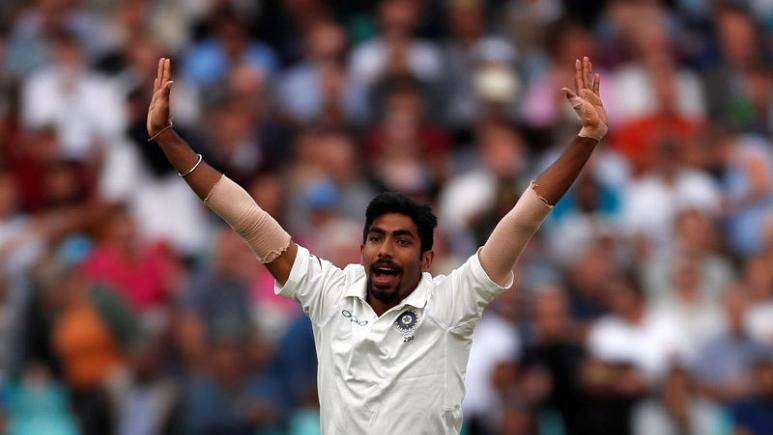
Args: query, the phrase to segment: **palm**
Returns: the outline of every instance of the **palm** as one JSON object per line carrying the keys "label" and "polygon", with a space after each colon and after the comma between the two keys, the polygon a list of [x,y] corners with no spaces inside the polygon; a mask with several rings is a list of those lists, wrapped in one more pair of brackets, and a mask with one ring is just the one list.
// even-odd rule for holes
{"label": "palm", "polygon": [[566,96],[573,108],[580,118],[583,126],[595,129],[606,129],[608,124],[607,117],[603,104],[599,94],[600,84],[600,74],[592,74],[592,65],[589,58],[585,57],[581,60],[577,60],[575,64],[575,90],[574,92],[567,88],[562,88]]}
{"label": "palm", "polygon": [[153,95],[149,106],[147,120],[147,127],[148,133],[151,137],[167,126],[171,123],[169,99],[172,85],[171,76],[171,67],[169,58],[159,58],[157,75],[154,81]]}

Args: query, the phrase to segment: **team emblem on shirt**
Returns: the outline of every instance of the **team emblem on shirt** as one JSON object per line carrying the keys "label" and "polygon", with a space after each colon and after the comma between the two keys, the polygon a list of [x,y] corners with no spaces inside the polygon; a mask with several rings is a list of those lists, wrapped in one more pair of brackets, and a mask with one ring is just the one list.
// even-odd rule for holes
{"label": "team emblem on shirt", "polygon": [[402,333],[404,338],[404,342],[408,342],[414,339],[414,335],[413,334],[417,326],[418,322],[418,315],[413,311],[409,309],[403,312],[399,315],[395,321],[394,326],[398,331]]}

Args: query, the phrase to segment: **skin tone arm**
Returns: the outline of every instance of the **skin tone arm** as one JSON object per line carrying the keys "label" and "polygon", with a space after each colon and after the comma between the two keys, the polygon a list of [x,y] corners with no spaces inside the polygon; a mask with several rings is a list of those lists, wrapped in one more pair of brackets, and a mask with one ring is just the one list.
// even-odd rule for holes
{"label": "skin tone arm", "polygon": [[575,92],[567,88],[562,89],[572,106],[581,118],[582,124],[582,131],[558,159],[549,167],[538,176],[535,182],[535,189],[538,194],[551,205],[555,205],[565,193],[578,176],[598,143],[597,139],[588,136],[596,136],[606,131],[607,121],[606,113],[599,95],[600,83],[600,76],[592,73],[592,65],[589,58],[585,57],[581,60],[577,60],[575,66]]}
{"label": "skin tone arm", "polygon": [[[205,200],[213,187],[221,179],[221,173],[203,161],[196,168],[193,172],[187,173],[197,164],[198,156],[190,147],[171,127],[170,104],[170,95],[173,83],[172,79],[170,58],[163,58],[159,60],[157,74],[154,84],[153,94],[149,108],[147,120],[147,127],[148,133],[160,147],[173,167],[180,173],[187,174],[184,179],[200,199]],[[265,265],[281,286],[287,281],[297,252],[297,245],[292,241],[290,247],[274,260]]]}
{"label": "skin tone arm", "polygon": [[592,73],[592,65],[588,57],[575,62],[575,91],[563,87],[564,94],[582,121],[582,130],[557,160],[536,178],[533,188],[540,199],[535,201],[528,190],[520,199],[513,210],[499,222],[481,251],[479,256],[482,267],[495,282],[505,284],[515,263],[532,235],[536,232],[552,206],[556,204],[569,188],[579,174],[607,129],[607,117],[601,100],[599,96],[600,76]]}

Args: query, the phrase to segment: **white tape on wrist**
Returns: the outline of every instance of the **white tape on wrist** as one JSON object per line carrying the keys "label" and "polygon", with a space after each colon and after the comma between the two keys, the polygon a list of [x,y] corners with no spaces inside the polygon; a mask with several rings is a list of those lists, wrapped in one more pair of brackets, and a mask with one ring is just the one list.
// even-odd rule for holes
{"label": "white tape on wrist", "polygon": [[261,263],[270,263],[282,254],[291,245],[291,237],[279,224],[276,220],[258,206],[254,200],[242,187],[223,175],[213,187],[204,201],[206,205],[232,227],[249,245]]}
{"label": "white tape on wrist", "polygon": [[608,131],[608,127],[603,124],[596,128],[582,127],[578,135],[578,136],[582,137],[591,138],[596,140],[601,141]]}

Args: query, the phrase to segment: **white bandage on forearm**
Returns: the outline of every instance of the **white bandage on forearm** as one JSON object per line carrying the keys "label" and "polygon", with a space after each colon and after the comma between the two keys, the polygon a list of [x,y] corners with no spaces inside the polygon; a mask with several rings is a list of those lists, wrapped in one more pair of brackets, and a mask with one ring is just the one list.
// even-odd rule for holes
{"label": "white bandage on forearm", "polygon": [[258,206],[254,200],[242,187],[223,175],[213,187],[203,202],[234,229],[249,245],[261,263],[270,263],[283,253],[290,246],[291,237],[279,224],[276,220]]}
{"label": "white bandage on forearm", "polygon": [[504,281],[509,275],[511,270],[523,251],[527,243],[536,232],[551,211],[553,207],[536,193],[533,182],[521,196],[513,208],[500,221],[492,232],[479,254],[481,264],[490,277],[498,282]]}

